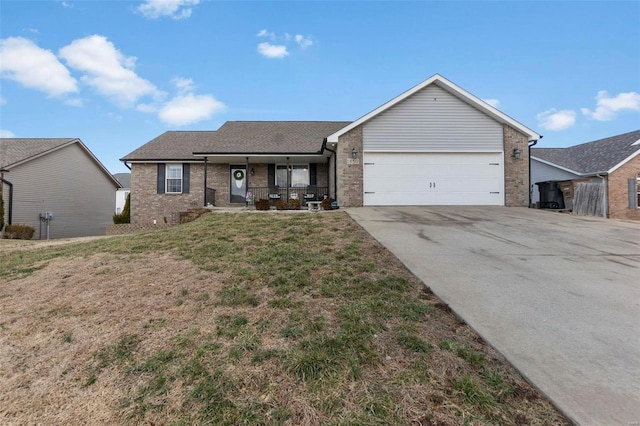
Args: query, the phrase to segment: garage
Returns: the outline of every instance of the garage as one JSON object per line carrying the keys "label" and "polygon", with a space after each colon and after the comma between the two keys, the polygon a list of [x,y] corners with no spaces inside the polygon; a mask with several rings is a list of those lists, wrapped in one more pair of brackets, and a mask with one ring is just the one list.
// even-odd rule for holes
{"label": "garage", "polygon": [[468,153],[387,153],[365,152],[363,159],[363,186],[364,196],[363,205],[368,206],[415,205],[504,205],[502,152]]}
{"label": "garage", "polygon": [[529,206],[529,144],[537,141],[541,136],[484,101],[437,74],[404,92],[326,138],[326,147],[335,153],[335,177],[337,200],[341,206],[479,205],[488,206]]}

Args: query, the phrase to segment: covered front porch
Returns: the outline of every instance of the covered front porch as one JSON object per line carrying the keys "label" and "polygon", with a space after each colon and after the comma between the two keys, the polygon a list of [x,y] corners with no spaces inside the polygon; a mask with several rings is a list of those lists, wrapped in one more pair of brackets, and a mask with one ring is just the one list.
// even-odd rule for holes
{"label": "covered front porch", "polygon": [[204,206],[230,207],[235,206],[251,206],[259,200],[268,200],[272,207],[280,200],[298,200],[303,208],[309,201],[320,201],[327,197],[335,198],[334,178],[331,169],[333,163],[329,155],[283,155],[279,156],[271,155],[240,156],[220,155],[203,156],[204,168]]}

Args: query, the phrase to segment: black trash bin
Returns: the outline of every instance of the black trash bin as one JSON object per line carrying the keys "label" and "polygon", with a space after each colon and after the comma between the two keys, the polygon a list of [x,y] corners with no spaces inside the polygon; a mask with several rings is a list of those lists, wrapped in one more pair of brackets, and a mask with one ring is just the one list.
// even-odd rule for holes
{"label": "black trash bin", "polygon": [[540,203],[540,208],[557,209],[565,209],[563,193],[560,187],[559,182],[553,181],[548,181],[546,182],[538,182],[535,184],[539,187]]}

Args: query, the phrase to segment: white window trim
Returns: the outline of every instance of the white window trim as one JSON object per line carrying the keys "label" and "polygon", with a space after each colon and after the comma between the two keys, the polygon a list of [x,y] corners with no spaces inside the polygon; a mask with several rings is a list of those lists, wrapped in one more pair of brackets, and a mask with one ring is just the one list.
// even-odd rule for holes
{"label": "white window trim", "polygon": [[[183,165],[180,163],[167,163],[165,166],[165,194],[183,194]],[[169,191],[169,180],[177,180],[177,179],[169,177],[169,166],[179,166],[180,170],[180,190],[176,192]]]}

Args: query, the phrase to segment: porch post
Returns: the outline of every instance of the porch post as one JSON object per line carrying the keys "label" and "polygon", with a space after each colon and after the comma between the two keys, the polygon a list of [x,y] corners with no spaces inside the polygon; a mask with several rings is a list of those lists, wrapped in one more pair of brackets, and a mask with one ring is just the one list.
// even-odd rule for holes
{"label": "porch post", "polygon": [[207,205],[207,169],[208,157],[205,156],[204,159],[204,185],[203,206],[206,207]]}
{"label": "porch post", "polygon": [[326,182],[327,194],[326,192],[327,197],[330,197],[330,158],[332,157],[328,157],[325,165],[326,171],[326,175],[327,177]]}
{"label": "porch post", "polygon": [[245,184],[246,188],[245,195],[245,202],[247,208],[249,204],[249,202],[247,196],[249,192],[249,157],[246,157],[245,177]]}
{"label": "porch post", "polygon": [[286,199],[288,203],[289,197],[290,179],[290,175],[291,171],[290,168],[289,157],[286,157],[287,162],[286,163],[286,176],[287,174],[286,183],[286,187],[287,185],[286,192]]}

